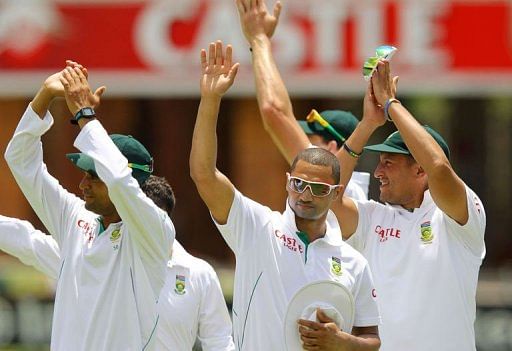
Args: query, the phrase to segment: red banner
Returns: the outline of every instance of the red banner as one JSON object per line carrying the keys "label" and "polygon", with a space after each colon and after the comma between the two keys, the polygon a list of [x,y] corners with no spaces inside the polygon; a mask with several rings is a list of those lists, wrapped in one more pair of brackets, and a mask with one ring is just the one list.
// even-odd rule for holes
{"label": "red banner", "polygon": [[[401,92],[418,93],[434,92],[457,95],[512,92],[512,0],[494,1],[399,0],[393,1],[364,0],[284,1],[283,17],[274,39],[274,52],[290,91],[297,95],[332,95],[361,94],[365,84],[361,76],[361,66],[366,57],[374,55],[375,46],[389,43],[400,49],[393,59],[395,72],[401,76]],[[243,66],[234,88],[234,94],[254,94],[248,46],[240,31],[237,11],[232,0],[78,1],[61,1],[24,1],[3,2],[0,6],[0,95],[31,95],[45,76],[62,67],[65,59],[78,60],[89,68],[93,82],[108,85],[110,95],[153,96],[196,95],[198,91],[199,51],[211,41],[220,39],[234,46],[236,58]]]}

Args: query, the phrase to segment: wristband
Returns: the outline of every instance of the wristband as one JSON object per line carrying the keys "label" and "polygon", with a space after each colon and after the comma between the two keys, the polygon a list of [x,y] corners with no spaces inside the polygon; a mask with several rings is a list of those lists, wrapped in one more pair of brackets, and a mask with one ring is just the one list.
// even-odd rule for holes
{"label": "wristband", "polygon": [[387,100],[384,106],[384,110],[385,116],[387,120],[393,122],[389,114],[389,109],[392,103],[396,103],[401,104],[401,103],[398,99],[394,98],[391,98]]}
{"label": "wristband", "polygon": [[358,153],[354,151],[345,143],[343,145],[344,150],[352,157],[357,159],[358,158],[362,155],[363,151],[362,151],[359,153]]}

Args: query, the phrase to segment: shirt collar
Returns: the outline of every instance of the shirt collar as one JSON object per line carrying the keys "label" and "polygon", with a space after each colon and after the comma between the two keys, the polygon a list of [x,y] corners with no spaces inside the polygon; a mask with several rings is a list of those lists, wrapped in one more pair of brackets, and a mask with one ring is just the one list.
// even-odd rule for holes
{"label": "shirt collar", "polygon": [[427,190],[425,190],[422,202],[419,208],[416,208],[411,211],[408,210],[399,205],[390,205],[390,206],[400,210],[401,213],[412,215],[415,215],[419,213],[423,213],[431,209],[432,206],[435,206],[435,202],[433,200],[430,192],[428,188]]}
{"label": "shirt collar", "polygon": [[175,239],[173,245],[171,253],[171,257],[168,263],[169,268],[170,267],[175,266],[187,267],[188,257],[189,254],[187,252],[181,244]]}
{"label": "shirt collar", "polygon": [[[331,210],[329,210],[326,219],[326,231],[325,236],[314,241],[321,240],[332,246],[339,246],[343,243],[341,232],[337,218]],[[283,214],[283,219],[286,230],[296,235],[299,231],[296,225],[295,218],[295,214],[291,208],[287,198],[286,203],[286,208]]]}

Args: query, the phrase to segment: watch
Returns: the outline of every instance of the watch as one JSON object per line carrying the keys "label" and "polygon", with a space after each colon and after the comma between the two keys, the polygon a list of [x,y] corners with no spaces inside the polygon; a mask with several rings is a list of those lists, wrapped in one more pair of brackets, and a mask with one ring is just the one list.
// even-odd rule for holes
{"label": "watch", "polygon": [[70,122],[76,125],[81,118],[85,118],[90,119],[95,118],[96,115],[94,109],[90,107],[85,107],[81,109],[71,118]]}

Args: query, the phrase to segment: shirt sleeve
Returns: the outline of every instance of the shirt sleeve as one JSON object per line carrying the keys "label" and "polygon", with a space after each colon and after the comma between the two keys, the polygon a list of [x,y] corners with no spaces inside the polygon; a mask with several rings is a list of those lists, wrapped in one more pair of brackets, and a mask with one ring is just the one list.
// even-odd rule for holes
{"label": "shirt sleeve", "polygon": [[204,285],[202,291],[202,296],[199,314],[198,338],[201,342],[202,350],[207,351],[230,351],[235,349],[232,337],[232,325],[226,304],[217,275],[210,265],[206,265],[203,275],[204,279]]}
{"label": "shirt sleeve", "polygon": [[486,224],[486,216],[484,208],[480,199],[470,188],[466,186],[466,196],[468,212],[468,220],[466,224],[461,225],[447,215],[443,213],[450,233],[457,236],[470,251],[475,256],[481,259],[483,259],[485,255],[485,249],[484,236]]}
{"label": "shirt sleeve", "polygon": [[169,252],[175,237],[175,228],[168,215],[157,206],[144,194],[135,178],[131,174],[127,159],[121,153],[98,120],[93,120],[85,125],[75,141],[75,145],[79,150],[93,159],[98,176],[107,186],[110,198],[123,222],[131,236],[132,240],[138,248],[142,259],[156,266],[168,260]]}
{"label": "shirt sleeve", "polygon": [[368,200],[369,178],[369,174],[361,172],[354,172],[350,180],[344,193],[344,195],[349,197],[355,200],[362,200],[360,201]]}
{"label": "shirt sleeve", "polygon": [[354,327],[360,327],[376,326],[381,323],[381,319],[377,303],[377,293],[375,289],[371,272],[367,261],[360,275],[359,280],[359,286],[354,296],[355,306],[355,310]]}
{"label": "shirt sleeve", "polygon": [[53,123],[53,118],[48,111],[42,120],[29,105],[18,125],[5,153],[5,158],[20,188],[34,210],[49,232],[57,242],[62,250],[65,246],[65,242],[77,215],[82,207],[82,200],[65,190],[54,177],[49,174],[43,160],[43,154],[41,136],[49,130]]}
{"label": "shirt sleeve", "polygon": [[354,248],[360,252],[363,252],[366,247],[369,231],[370,220],[371,212],[375,205],[375,201],[354,201],[357,207],[358,211],[358,225],[354,233],[346,242]]}
{"label": "shirt sleeve", "polygon": [[60,267],[60,253],[59,248],[56,242],[52,237],[41,232],[35,229],[29,222],[3,216],[0,216],[0,249],[13,256],[21,260],[24,264],[32,266],[49,277],[54,279],[58,278]]}
{"label": "shirt sleeve", "polygon": [[271,209],[256,202],[244,196],[237,190],[235,190],[235,195],[228,217],[226,224],[221,225],[214,221],[218,229],[227,243],[236,255],[245,250],[253,247],[254,243],[265,233],[264,227],[270,224],[272,213]]}

